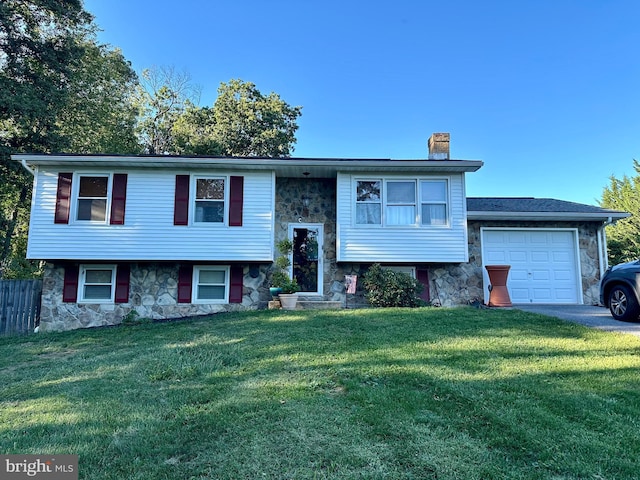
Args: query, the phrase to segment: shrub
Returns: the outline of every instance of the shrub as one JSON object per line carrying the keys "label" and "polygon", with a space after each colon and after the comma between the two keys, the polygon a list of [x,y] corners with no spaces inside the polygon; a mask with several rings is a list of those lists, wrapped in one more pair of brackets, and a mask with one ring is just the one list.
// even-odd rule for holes
{"label": "shrub", "polygon": [[423,287],[418,281],[409,275],[404,273],[382,268],[380,264],[373,264],[363,276],[363,284],[366,292],[365,297],[370,304],[375,307],[416,307],[425,305],[423,300],[418,297],[422,291]]}

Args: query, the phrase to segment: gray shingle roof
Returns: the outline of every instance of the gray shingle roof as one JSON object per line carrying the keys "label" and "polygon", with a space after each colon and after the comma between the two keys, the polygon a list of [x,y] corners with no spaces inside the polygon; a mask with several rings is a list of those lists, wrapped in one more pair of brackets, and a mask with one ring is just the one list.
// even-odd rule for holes
{"label": "gray shingle roof", "polygon": [[526,197],[467,197],[467,204],[468,218],[473,219],[548,219],[583,220],[587,219],[596,220],[618,219],[628,217],[629,213],[606,209],[600,207],[555,199]]}

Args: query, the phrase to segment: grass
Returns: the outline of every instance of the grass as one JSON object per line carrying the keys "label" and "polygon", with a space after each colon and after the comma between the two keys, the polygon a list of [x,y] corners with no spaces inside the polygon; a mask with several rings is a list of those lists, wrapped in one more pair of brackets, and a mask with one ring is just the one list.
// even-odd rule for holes
{"label": "grass", "polygon": [[640,463],[640,391],[639,386],[640,338],[608,333],[517,310],[437,309],[426,308],[303,312],[265,311],[217,315],[203,320],[130,326],[0,339],[0,453],[79,454],[81,479],[573,479],[637,479]]}

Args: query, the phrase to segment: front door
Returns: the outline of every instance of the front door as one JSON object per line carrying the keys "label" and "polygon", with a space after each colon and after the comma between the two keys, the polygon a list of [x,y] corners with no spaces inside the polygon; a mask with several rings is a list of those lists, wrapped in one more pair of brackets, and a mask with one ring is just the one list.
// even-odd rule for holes
{"label": "front door", "polygon": [[293,278],[296,279],[300,287],[300,293],[313,294],[322,295],[323,275],[323,224],[289,224],[289,237],[292,241],[293,245],[292,260]]}

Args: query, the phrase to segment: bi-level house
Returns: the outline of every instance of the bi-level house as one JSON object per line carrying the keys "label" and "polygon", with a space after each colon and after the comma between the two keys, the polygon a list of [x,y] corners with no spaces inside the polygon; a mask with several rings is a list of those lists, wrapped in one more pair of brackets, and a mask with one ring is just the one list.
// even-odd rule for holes
{"label": "bi-level house", "polygon": [[238,309],[263,308],[270,299],[269,282],[278,241],[289,237],[294,244],[292,273],[303,287],[299,295],[310,301],[345,302],[344,275],[361,273],[374,262],[412,274],[425,286],[424,299],[447,306],[486,299],[488,283],[483,266],[488,262],[512,265],[511,291],[515,302],[596,303],[598,278],[607,265],[603,225],[627,214],[568,202],[534,199],[466,199],[465,175],[482,167],[482,161],[449,159],[449,134],[438,133],[429,138],[429,158],[417,160],[298,158],[247,158],[87,155],[16,155],[12,156],[35,176],[27,257],[46,261],[40,326],[42,330],[58,330],[120,323],[131,311],[148,318],[175,318]]}

